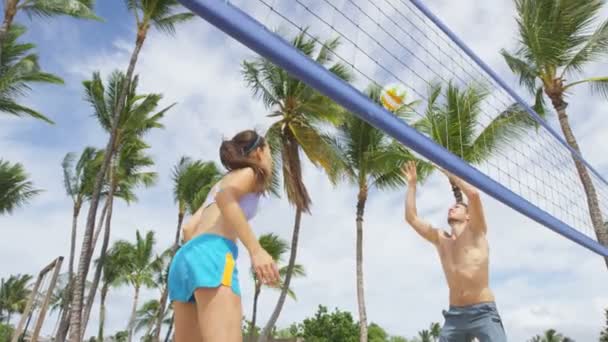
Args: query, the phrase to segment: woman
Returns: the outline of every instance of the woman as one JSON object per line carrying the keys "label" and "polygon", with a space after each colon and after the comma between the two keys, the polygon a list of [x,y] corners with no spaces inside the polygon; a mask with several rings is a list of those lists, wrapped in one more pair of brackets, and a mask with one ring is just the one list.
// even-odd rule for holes
{"label": "woman", "polygon": [[236,260],[238,252],[235,240],[239,239],[248,250],[256,276],[266,284],[277,284],[279,277],[277,267],[270,255],[261,247],[248,222],[255,215],[259,198],[266,188],[270,178],[272,169],[272,160],[269,147],[264,138],[254,131],[249,130],[238,133],[231,140],[223,142],[220,148],[220,156],[222,163],[229,172],[211,189],[205,202],[184,225],[182,229],[185,243],[176,254],[170,267],[168,283],[170,300],[172,301],[175,314],[175,342],[203,341],[208,342],[242,342],[241,326],[242,312]]}

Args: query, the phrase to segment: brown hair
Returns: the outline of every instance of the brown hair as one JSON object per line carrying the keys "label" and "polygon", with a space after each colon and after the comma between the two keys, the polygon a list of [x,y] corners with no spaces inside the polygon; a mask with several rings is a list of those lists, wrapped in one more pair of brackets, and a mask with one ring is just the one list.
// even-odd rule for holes
{"label": "brown hair", "polygon": [[253,169],[258,181],[265,185],[270,176],[266,170],[255,160],[249,157],[249,154],[259,148],[263,148],[266,144],[266,140],[254,130],[247,130],[237,133],[232,139],[223,141],[220,147],[220,158],[222,163],[227,170],[231,171],[248,167]]}

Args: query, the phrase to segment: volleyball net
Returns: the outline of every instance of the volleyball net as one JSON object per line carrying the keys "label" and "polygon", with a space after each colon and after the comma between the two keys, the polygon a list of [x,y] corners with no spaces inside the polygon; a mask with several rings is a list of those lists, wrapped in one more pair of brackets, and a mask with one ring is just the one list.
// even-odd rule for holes
{"label": "volleyball net", "polygon": [[[551,114],[551,110],[527,104],[536,102],[533,94],[522,98],[419,0],[246,0],[236,1],[214,0],[179,0],[184,6],[261,56],[334,101],[355,115],[382,130],[425,159],[457,175],[499,201],[563,236],[603,256],[608,256],[608,248],[597,241],[596,229],[591,221],[587,198],[574,162],[574,157],[582,163],[590,175],[604,222],[608,221],[608,184],[602,176],[565,142],[561,135],[543,119]],[[364,93],[371,85],[388,90],[389,97],[408,104],[409,115],[405,119],[397,116],[388,107],[379,105]],[[355,77],[347,83],[337,70],[347,70]],[[314,53],[303,54],[299,49],[317,46]]]}

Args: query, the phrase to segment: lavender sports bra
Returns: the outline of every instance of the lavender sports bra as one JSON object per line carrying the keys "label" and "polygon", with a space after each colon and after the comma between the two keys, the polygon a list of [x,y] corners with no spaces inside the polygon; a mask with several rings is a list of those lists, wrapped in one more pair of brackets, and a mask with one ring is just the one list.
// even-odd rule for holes
{"label": "lavender sports bra", "polygon": [[[259,193],[248,193],[239,198],[239,204],[243,211],[247,219],[250,220],[256,215],[259,201],[260,195]],[[221,181],[213,186],[208,195],[203,205],[203,208],[207,208],[211,204],[215,203],[215,195],[221,190],[219,186]]]}

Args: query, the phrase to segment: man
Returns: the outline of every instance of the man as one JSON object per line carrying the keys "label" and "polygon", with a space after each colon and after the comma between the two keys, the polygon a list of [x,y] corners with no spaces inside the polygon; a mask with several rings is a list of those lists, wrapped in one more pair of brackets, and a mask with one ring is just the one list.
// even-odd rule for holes
{"label": "man", "polygon": [[449,311],[443,311],[445,321],[440,338],[440,342],[468,342],[476,338],[481,342],[506,342],[506,337],[502,323],[494,301],[495,299],[489,285],[487,228],[479,193],[473,186],[447,172],[442,170],[453,184],[462,190],[468,201],[468,205],[464,203],[456,203],[448,210],[448,223],[452,229],[450,233],[438,230],[422,219],[418,217],[416,206],[416,190],[417,176],[415,163],[411,162],[405,165],[403,172],[408,184],[405,213],[406,220],[418,234],[433,244],[437,248],[449,289]]}

